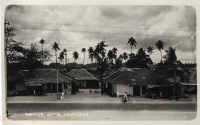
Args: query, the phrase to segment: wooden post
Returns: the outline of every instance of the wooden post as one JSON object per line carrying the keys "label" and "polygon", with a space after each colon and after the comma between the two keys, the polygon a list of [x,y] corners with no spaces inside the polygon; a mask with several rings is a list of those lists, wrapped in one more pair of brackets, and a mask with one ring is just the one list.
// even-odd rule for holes
{"label": "wooden post", "polygon": [[142,96],[142,85],[140,85],[140,96]]}
{"label": "wooden post", "polygon": [[62,85],[62,90],[64,93],[64,82]]}

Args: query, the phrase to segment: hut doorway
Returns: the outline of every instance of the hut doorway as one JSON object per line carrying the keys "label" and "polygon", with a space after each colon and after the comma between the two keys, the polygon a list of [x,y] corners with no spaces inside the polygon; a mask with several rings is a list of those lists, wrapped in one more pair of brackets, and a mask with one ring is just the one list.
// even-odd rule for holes
{"label": "hut doorway", "polygon": [[133,85],[133,95],[136,96],[140,96],[140,86],[139,85],[135,85],[134,87]]}

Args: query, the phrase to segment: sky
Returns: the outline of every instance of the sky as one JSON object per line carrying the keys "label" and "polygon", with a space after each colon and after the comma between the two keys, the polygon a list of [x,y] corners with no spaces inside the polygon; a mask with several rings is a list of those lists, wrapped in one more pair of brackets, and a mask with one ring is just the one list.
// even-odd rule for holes
{"label": "sky", "polygon": [[[76,50],[79,54],[79,57],[76,62],[79,63],[83,63],[83,53],[81,52],[82,48],[86,48],[87,51],[89,47],[95,47],[99,42],[104,41],[108,45],[106,48],[107,52],[115,47],[118,48],[117,55],[121,54],[124,52],[131,53],[131,48],[127,43],[129,38],[132,37],[137,41],[137,46],[133,48],[133,53],[136,53],[139,48],[143,47],[144,49],[151,45],[154,49],[153,52],[150,56],[153,62],[159,63],[161,59],[160,51],[156,49],[155,45],[158,40],[162,40],[164,43],[164,49],[168,49],[170,47],[176,48],[177,59],[185,63],[192,63],[196,62],[196,12],[194,8],[190,6],[163,6],[159,5],[155,6],[140,6],[136,5],[124,6],[74,6],[67,5],[59,6],[25,6],[11,5],[13,6],[8,6],[5,12],[5,19],[10,22],[11,26],[17,29],[13,32],[16,34],[14,38],[15,40],[23,43],[25,47],[30,48],[30,44],[36,44],[41,50],[41,44],[38,42],[42,39],[45,39],[44,50],[48,50],[53,55],[55,55],[52,46],[54,42],[57,42],[61,50],[57,52],[59,54],[64,48],[67,49],[68,58],[70,63],[74,61],[72,53]],[[85,54],[85,64],[91,62],[88,56],[88,51]],[[50,62],[47,63],[55,62],[55,56],[53,56]],[[163,50],[163,56],[165,53]]]}

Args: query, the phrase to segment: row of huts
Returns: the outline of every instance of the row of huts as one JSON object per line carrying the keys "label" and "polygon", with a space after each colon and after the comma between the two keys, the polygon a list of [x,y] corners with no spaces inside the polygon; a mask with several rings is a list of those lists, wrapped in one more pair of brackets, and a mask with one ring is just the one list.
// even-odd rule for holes
{"label": "row of huts", "polygon": [[[166,91],[170,91],[167,89],[165,89],[173,86],[173,83],[167,80],[148,69],[144,68],[121,69],[119,70],[110,70],[106,71],[103,75],[103,83],[100,83],[100,77],[102,76],[94,71],[90,71],[85,69],[73,69],[69,72],[59,71],[57,72],[57,70],[52,68],[44,68],[42,69],[37,69],[31,72],[26,71],[22,71],[18,73],[12,73],[7,76],[8,88],[8,92],[12,93],[25,94],[36,94],[53,93],[57,93],[57,81],[58,83],[58,90],[59,92],[63,91],[67,94],[75,94],[79,88],[86,89],[96,89],[100,88],[100,86],[104,85],[106,89],[106,93],[112,96],[122,96],[125,91],[128,95],[135,96],[146,96],[149,92],[158,94],[162,93],[164,95]],[[189,83],[183,83],[179,85],[183,86],[181,90],[184,94],[185,90],[190,91],[194,91],[197,87],[196,80],[194,80]],[[58,73],[58,82],[57,79],[57,75]]]}
{"label": "row of huts", "polygon": [[[86,70],[87,69],[74,69],[66,73],[62,71],[57,71],[56,69],[50,68],[44,68],[40,69],[37,69],[31,72],[27,71],[21,71],[17,73],[10,73],[7,77],[7,82],[8,90],[11,94],[15,93],[23,95],[28,94],[39,94],[41,95],[47,93],[56,93],[58,88],[58,92],[62,92],[62,91],[67,94],[71,93],[75,94],[77,90],[77,88],[92,88],[97,89],[99,86],[98,78],[97,78]],[[57,78],[58,75],[58,80]]]}

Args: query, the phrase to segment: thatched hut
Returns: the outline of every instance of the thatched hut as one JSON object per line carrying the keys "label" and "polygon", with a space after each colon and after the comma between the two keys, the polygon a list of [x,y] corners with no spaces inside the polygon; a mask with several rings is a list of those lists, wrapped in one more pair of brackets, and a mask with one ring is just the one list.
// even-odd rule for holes
{"label": "thatched hut", "polygon": [[74,79],[78,82],[78,85],[76,85],[80,88],[95,88],[95,89],[99,88],[99,83],[97,78],[86,70],[87,69],[72,69],[71,71],[67,72],[67,75]]}
{"label": "thatched hut", "polygon": [[[30,73],[24,80],[25,80],[25,84],[27,87],[28,92],[44,93],[47,92],[57,92],[57,70],[52,68],[43,68],[41,69],[37,69]],[[65,75],[58,71],[58,91],[60,92],[62,91],[66,93],[70,93],[71,89],[71,85],[73,81],[72,78],[69,77]]]}

